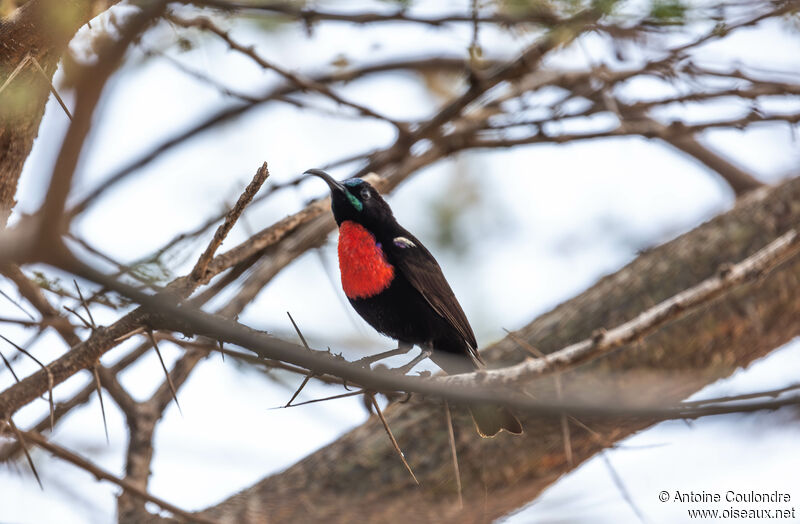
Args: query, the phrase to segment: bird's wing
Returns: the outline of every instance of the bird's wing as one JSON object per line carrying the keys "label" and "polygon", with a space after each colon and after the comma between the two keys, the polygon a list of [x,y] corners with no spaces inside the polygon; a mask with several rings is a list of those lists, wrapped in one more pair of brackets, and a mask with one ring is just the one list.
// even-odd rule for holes
{"label": "bird's wing", "polygon": [[430,252],[410,233],[403,231],[401,235],[395,236],[389,245],[383,248],[388,255],[389,262],[396,267],[411,284],[425,299],[435,312],[448,321],[458,332],[469,347],[470,353],[478,362],[482,362],[477,352],[477,343],[471,327],[464,313],[451,288],[446,280],[440,267]]}

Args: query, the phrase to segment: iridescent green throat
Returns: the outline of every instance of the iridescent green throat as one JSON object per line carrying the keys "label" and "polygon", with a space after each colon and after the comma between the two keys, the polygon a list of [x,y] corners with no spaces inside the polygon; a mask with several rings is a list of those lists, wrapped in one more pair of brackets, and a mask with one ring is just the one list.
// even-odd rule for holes
{"label": "iridescent green throat", "polygon": [[348,191],[347,190],[346,194],[349,201],[358,211],[362,211],[363,209],[363,204],[353,195]]}
{"label": "iridescent green throat", "polygon": [[[348,190],[346,193],[348,199],[353,206],[359,211],[363,211],[363,203],[360,201],[352,194]],[[358,186],[363,183],[363,180],[356,178],[344,180],[343,184],[349,188]]]}

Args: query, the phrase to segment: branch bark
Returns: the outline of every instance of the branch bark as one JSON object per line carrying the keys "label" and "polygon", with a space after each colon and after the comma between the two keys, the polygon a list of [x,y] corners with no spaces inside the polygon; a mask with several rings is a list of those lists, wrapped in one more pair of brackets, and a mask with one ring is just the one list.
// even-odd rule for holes
{"label": "branch bark", "polygon": [[[0,85],[4,84],[12,72],[28,57],[35,59],[45,71],[43,76],[31,61],[22,70],[6,87],[0,95],[0,190],[0,226],[4,227],[15,204],[15,193],[22,168],[36,138],[49,94],[49,84],[56,69],[57,64],[69,41],[78,29],[92,17],[99,3],[91,0],[30,0],[9,17],[0,22]],[[106,8],[116,2],[111,0],[106,2]]]}
{"label": "branch bark", "polygon": [[[385,413],[399,443],[423,486],[415,487],[381,434],[380,422],[373,419],[281,473],[267,478],[201,514],[223,522],[350,521],[488,522],[529,501],[558,478],[609,445],[655,423],[654,418],[583,418],[594,434],[576,425],[572,434],[573,465],[566,460],[559,417],[525,417],[526,435],[518,438],[503,436],[489,441],[476,438],[467,415],[459,411],[454,418],[465,509],[459,510],[447,428],[439,405],[414,399],[408,404],[391,406]],[[800,333],[796,319],[800,311],[800,260],[795,256],[765,277],[722,296],[708,306],[665,326],[660,331],[594,362],[561,375],[566,395],[618,402],[621,397],[649,402],[681,400],[709,383],[766,354]],[[605,277],[587,291],[540,317],[516,334],[546,354],[590,335],[599,328],[621,324],[654,304],[715,274],[726,264],[748,256],[800,223],[800,178],[775,187],[757,190],[739,200],[735,208],[673,241],[645,253],[616,273]],[[505,338],[486,353],[494,365],[507,365],[519,360],[522,353],[511,338]],[[542,380],[531,387],[537,398],[555,398],[551,380]]]}

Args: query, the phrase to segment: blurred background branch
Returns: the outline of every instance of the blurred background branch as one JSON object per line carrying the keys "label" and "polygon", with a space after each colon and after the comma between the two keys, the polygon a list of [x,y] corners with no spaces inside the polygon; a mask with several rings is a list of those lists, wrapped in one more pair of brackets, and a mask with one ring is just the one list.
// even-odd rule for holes
{"label": "blurred background branch", "polygon": [[[654,0],[634,5],[615,1],[455,1],[451,6],[421,1],[373,2],[345,10],[333,2],[30,0],[0,2],[0,330],[9,340],[26,340],[8,348],[16,372],[0,369],[0,427],[20,427],[29,441],[123,488],[115,502],[119,522],[178,520],[260,522],[266,520],[394,520],[484,522],[503,516],[534,498],[564,474],[620,440],[667,417],[695,417],[737,411],[723,400],[780,396],[753,404],[752,410],[794,403],[789,386],[726,396],[711,406],[680,403],[703,387],[770,353],[799,334],[797,255],[758,267],[768,273],[727,280],[735,265],[789,234],[800,222],[796,172],[766,181],[761,168],[743,162],[716,138],[719,133],[787,128],[794,134],[799,118],[800,79],[790,69],[746,62],[713,50],[766,27],[779,27],[796,41],[798,0],[698,3]],[[442,252],[450,247],[468,267],[467,243],[487,252],[524,223],[503,223],[504,205],[490,201],[492,192],[536,176],[534,190],[517,190],[512,201],[523,206],[566,174],[560,164],[518,163],[506,169],[503,154],[596,143],[615,150],[615,162],[623,163],[629,150],[615,139],[662,144],[699,165],[733,204],[649,237],[634,253],[601,264],[583,286],[610,272],[581,294],[575,283],[562,284],[558,300],[536,302],[534,297],[504,297],[521,315],[514,335],[487,345],[500,331],[478,338],[495,369],[482,380],[480,374],[449,380],[469,386],[448,395],[441,379],[417,380],[347,366],[357,349],[375,350],[375,342],[335,337],[327,326],[329,277],[325,264],[328,234],[334,229],[326,198],[309,201],[298,173],[310,167],[334,168],[339,176],[363,176],[384,193],[431,204],[427,213],[403,213],[434,218]],[[374,416],[284,472],[227,488],[226,500],[208,510],[212,498],[195,498],[189,506],[166,503],[151,478],[161,445],[156,430],[173,423],[168,407],[193,397],[192,382],[205,380],[216,401],[230,406],[229,392],[201,377],[211,354],[229,355],[217,374],[231,367],[260,372],[285,398],[269,398],[275,406],[313,389],[320,396],[364,398],[371,413],[375,390],[385,392],[387,423],[423,487],[415,488]],[[717,291],[685,310],[681,306],[632,335],[557,370],[556,380],[525,379],[513,392],[470,388],[518,369],[553,366],[529,363],[512,368],[527,356],[517,341],[548,355],[586,338],[588,346],[603,346],[606,331],[654,310],[652,306],[709,281],[723,284]],[[133,125],[110,110],[116,92],[136,84],[133,71],[161,68],[210,92],[212,104],[186,93],[179,101],[188,113],[157,132],[158,101],[125,100],[120,106],[148,116],[138,139]],[[527,405],[526,436],[477,440],[469,431],[465,413],[454,411],[453,449],[440,398],[459,400],[458,394],[504,398],[524,409]],[[70,422],[90,412],[93,428],[107,423],[102,391],[112,400],[106,436],[113,445],[113,428],[123,427],[129,440],[113,448],[126,458],[114,469],[88,448],[80,457],[55,442]],[[252,315],[266,310],[264,296],[283,313],[283,301],[299,303],[313,345],[348,353],[311,352],[288,340],[295,332]],[[217,193],[245,186],[234,177],[267,158],[280,174],[267,181],[265,164],[235,204]],[[108,207],[120,206],[118,195],[144,187],[144,197],[131,198],[125,219],[143,232],[136,240]],[[62,117],[69,118],[62,131],[50,131],[45,108],[56,91]],[[372,48],[342,45],[339,55],[323,42],[362,42],[347,31],[376,31]],[[12,432],[0,442],[0,460],[13,465],[22,450]],[[302,423],[271,429],[262,446],[273,448],[285,435],[303,435]],[[57,156],[37,153],[33,139],[60,135]],[[591,186],[603,198],[605,171],[590,159]],[[458,170],[453,183],[437,194],[443,165]],[[258,128],[226,143],[233,130],[258,120]],[[301,276],[289,292],[276,291],[296,271]],[[47,368],[28,367],[23,351],[37,356]],[[535,225],[561,230],[551,207],[551,216]],[[398,391],[428,392],[397,404]],[[182,184],[168,183],[175,170],[189,173]],[[52,390],[57,395],[52,409],[38,400]],[[318,250],[315,270],[308,270],[308,250]],[[638,162],[641,175],[650,176],[650,158]],[[210,53],[203,64],[192,63],[192,52]],[[224,444],[240,432],[222,427]],[[289,47],[280,43],[284,33],[297,32]],[[464,277],[476,289],[484,283],[477,276]],[[507,260],[494,273],[515,272]],[[258,356],[225,347],[231,341]],[[168,87],[155,73],[147,82]],[[319,286],[309,274],[325,273]],[[106,222],[110,238],[96,229]]]}

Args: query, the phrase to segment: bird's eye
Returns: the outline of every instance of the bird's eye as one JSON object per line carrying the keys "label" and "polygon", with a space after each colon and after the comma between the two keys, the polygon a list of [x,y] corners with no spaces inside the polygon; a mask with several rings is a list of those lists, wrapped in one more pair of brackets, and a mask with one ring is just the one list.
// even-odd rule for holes
{"label": "bird's eye", "polygon": [[364,187],[360,192],[360,196],[362,201],[367,201],[371,196],[371,195],[368,188]]}

